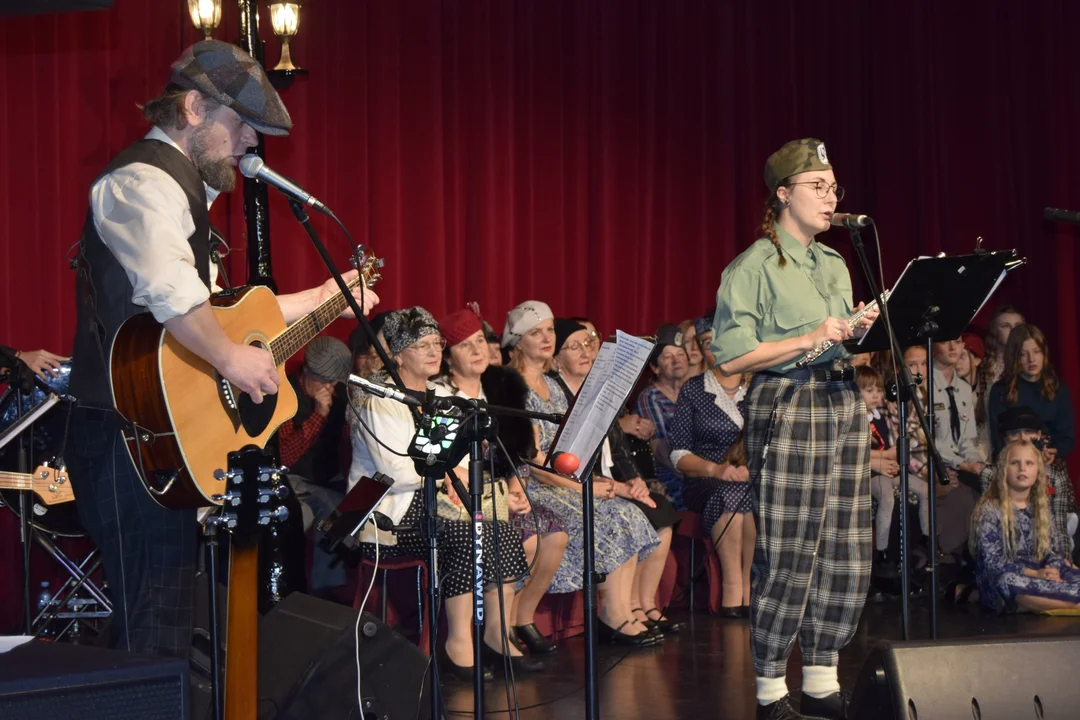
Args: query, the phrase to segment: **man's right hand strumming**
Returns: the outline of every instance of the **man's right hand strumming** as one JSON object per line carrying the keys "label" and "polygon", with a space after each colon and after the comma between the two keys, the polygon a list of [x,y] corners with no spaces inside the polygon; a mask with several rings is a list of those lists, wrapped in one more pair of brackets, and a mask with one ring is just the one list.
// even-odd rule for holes
{"label": "man's right hand strumming", "polygon": [[281,380],[270,351],[254,346],[235,344],[228,354],[224,363],[218,369],[221,375],[243,392],[248,394],[256,404],[262,403],[264,395],[277,393]]}
{"label": "man's right hand strumming", "polygon": [[810,347],[807,349],[814,349],[820,347],[827,341],[834,343],[838,343],[853,336],[853,332],[849,325],[847,320],[834,317],[829,317],[808,336]]}

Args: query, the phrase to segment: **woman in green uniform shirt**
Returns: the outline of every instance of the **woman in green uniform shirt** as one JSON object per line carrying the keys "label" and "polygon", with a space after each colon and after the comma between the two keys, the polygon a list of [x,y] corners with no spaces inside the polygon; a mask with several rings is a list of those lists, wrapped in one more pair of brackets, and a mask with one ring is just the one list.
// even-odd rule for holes
{"label": "woman in green uniform shirt", "polygon": [[[757,679],[758,719],[793,720],[805,717],[846,718],[847,698],[839,692],[837,673],[838,652],[855,632],[867,592],[872,558],[869,469],[869,432],[866,411],[841,342],[854,334],[847,320],[854,310],[850,277],[844,260],[837,252],[814,239],[827,228],[844,190],[838,186],[823,143],[813,138],[789,142],[767,160],[764,177],[771,194],[766,206],[763,236],[725,268],[718,293],[712,348],[723,375],[756,372],[747,396],[745,438],[759,534],[752,571],[751,646]],[[804,657],[801,714],[792,707],[785,680],[787,660],[797,637]],[[837,344],[807,368],[796,369],[797,360],[826,341]],[[874,311],[863,318],[859,333],[877,317]]]}

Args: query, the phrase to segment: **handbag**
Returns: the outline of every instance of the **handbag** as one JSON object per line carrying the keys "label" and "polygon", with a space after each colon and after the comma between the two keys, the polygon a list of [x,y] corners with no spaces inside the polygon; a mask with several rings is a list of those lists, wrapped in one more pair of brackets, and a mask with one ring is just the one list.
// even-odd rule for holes
{"label": "handbag", "polygon": [[[501,479],[493,481],[487,480],[486,475],[481,498],[481,507],[485,521],[491,521],[496,515],[500,521],[508,521],[510,517],[507,501],[508,491],[507,483]],[[438,492],[437,497],[437,513],[438,517],[449,520],[458,520],[471,523],[472,518],[463,504],[455,504],[446,492]]]}

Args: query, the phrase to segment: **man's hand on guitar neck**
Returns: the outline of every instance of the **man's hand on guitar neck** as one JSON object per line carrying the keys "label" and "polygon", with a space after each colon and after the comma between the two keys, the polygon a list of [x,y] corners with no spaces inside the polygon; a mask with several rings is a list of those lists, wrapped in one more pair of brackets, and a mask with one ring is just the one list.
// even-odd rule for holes
{"label": "man's hand on guitar neck", "polygon": [[[301,292],[277,296],[278,302],[287,323],[291,324],[313,310],[326,300],[339,294],[340,290],[332,277],[321,285]],[[371,310],[380,301],[378,296],[372,289],[364,289],[361,299],[361,289],[358,284],[353,290],[352,294],[361,305],[365,315],[369,314]],[[354,269],[342,274],[344,282],[348,283],[354,280],[358,275],[358,271]],[[342,316],[348,318],[355,316],[347,307]]]}

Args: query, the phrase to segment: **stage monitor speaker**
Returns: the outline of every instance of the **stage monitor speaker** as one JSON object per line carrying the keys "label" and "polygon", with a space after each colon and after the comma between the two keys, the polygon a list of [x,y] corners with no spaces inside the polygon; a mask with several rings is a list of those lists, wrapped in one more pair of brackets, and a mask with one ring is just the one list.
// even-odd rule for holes
{"label": "stage monitor speaker", "polygon": [[188,662],[177,659],[159,658],[72,644],[32,641],[0,655],[0,717],[4,720],[56,720],[62,718],[85,720],[187,720],[189,716]]}
{"label": "stage monitor speaker", "polygon": [[874,647],[864,664],[856,684],[848,717],[852,720],[1073,720],[1080,717],[1080,685],[1075,678],[1080,663],[1080,638],[1058,637],[1045,638],[1001,638],[930,642],[880,643]]}
{"label": "stage monitor speaker", "polygon": [[113,6],[115,0],[0,0],[0,15],[42,14],[69,11],[107,9]]}
{"label": "stage monitor speaker", "polygon": [[368,613],[364,613],[360,625],[359,661],[363,709],[361,714],[357,702],[357,647],[355,637],[357,610],[300,593],[292,593],[272,609],[260,622],[258,663],[259,697],[258,720],[361,720],[430,720],[430,676],[427,657],[405,638]]}

